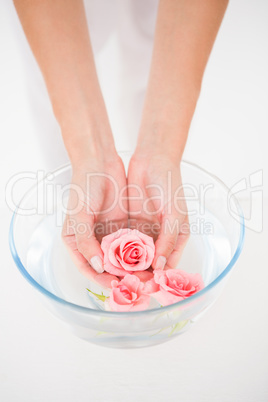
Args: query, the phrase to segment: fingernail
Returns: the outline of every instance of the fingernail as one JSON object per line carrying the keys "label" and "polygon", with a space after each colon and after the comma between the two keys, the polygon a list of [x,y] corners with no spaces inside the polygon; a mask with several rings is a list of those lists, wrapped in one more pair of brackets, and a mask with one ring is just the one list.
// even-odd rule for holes
{"label": "fingernail", "polygon": [[95,256],[91,258],[90,263],[95,271],[98,273],[100,273],[104,272],[104,270],[101,258],[99,256]]}
{"label": "fingernail", "polygon": [[165,257],[163,256],[159,256],[156,262],[155,270],[156,269],[163,270],[165,266],[167,261]]}

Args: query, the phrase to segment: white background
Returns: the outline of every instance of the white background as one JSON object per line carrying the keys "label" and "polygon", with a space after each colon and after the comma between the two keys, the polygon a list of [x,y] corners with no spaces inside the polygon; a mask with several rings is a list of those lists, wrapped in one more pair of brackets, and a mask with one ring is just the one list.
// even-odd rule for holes
{"label": "white background", "polygon": [[[217,303],[192,330],[170,342],[153,348],[134,350],[109,350],[90,345],[73,337],[63,326],[47,313],[30,287],[18,273],[9,253],[7,235],[11,212],[6,208],[3,196],[1,202],[1,267],[0,294],[1,306],[0,361],[0,399],[4,401],[49,401],[72,401],[76,399],[83,401],[167,401],[268,401],[267,377],[268,373],[267,317],[268,295],[267,252],[268,230],[267,208],[264,208],[264,229],[260,234],[247,229],[244,251],[224,292]],[[268,129],[268,1],[234,0],[230,3],[207,67],[201,96],[190,132],[185,157],[214,173],[230,186],[259,170],[263,170],[264,207],[268,200],[267,178],[268,174],[267,141]],[[1,171],[0,184],[2,190],[10,177],[16,172],[57,167],[47,164],[38,134],[54,135],[60,144],[60,136],[55,122],[50,127],[46,120],[51,120],[51,109],[47,97],[42,100],[42,119],[30,100],[36,88],[25,79],[25,58],[33,74],[34,82],[43,83],[15,15],[12,2],[0,0],[0,128],[2,143],[0,150]],[[250,191],[238,193],[246,216],[250,218]],[[260,208],[256,211],[253,204],[253,218],[258,220],[262,212]],[[57,154],[56,146],[50,152]],[[15,196],[24,191],[20,188]]]}

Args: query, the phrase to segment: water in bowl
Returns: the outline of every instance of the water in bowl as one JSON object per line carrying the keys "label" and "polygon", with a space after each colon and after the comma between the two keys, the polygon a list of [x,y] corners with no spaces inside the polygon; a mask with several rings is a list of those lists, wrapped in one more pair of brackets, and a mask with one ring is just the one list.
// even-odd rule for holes
{"label": "water in bowl", "polygon": [[[40,285],[61,298],[72,303],[83,306],[97,309],[101,308],[102,303],[96,302],[89,294],[86,288],[94,288],[89,280],[80,273],[72,261],[61,239],[61,227],[55,225],[56,220],[54,215],[49,215],[44,217],[34,231],[29,244],[27,255],[27,269],[29,273]],[[231,247],[225,230],[223,226],[213,214],[206,209],[201,216],[195,216],[194,219],[190,217],[191,235],[177,268],[193,273],[200,272],[206,286],[214,280],[224,270],[231,258]]]}

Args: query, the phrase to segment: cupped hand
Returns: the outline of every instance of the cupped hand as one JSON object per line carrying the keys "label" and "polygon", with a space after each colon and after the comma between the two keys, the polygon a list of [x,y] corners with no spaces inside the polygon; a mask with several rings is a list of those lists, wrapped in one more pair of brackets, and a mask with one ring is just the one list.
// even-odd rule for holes
{"label": "cupped hand", "polygon": [[62,231],[62,237],[75,264],[82,274],[106,287],[110,286],[111,281],[118,278],[103,271],[103,253],[101,249],[100,244],[102,237],[123,227],[127,227],[128,215],[126,193],[126,178],[124,166],[119,156],[117,154],[113,156],[100,155],[99,157],[90,157],[86,160],[73,167],[73,171],[68,204],[68,209]]}
{"label": "cupped hand", "polygon": [[152,265],[153,269],[167,269],[176,267],[189,237],[189,227],[187,209],[182,184],[180,166],[180,161],[158,152],[154,154],[134,154],[130,162],[128,172],[128,185],[129,209],[130,223],[141,231],[154,237],[156,250],[154,259]]}

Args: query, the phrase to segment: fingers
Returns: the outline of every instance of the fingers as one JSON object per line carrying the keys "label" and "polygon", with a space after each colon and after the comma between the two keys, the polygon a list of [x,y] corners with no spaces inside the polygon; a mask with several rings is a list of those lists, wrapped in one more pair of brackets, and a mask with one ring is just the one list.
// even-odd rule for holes
{"label": "fingers", "polygon": [[178,235],[177,242],[174,249],[167,260],[166,264],[165,269],[171,269],[176,268],[180,260],[181,256],[190,236],[190,229],[188,219],[186,219],[186,221],[181,226],[181,230]]}
{"label": "fingers", "polygon": [[104,271],[103,264],[103,253],[101,249],[99,241],[96,239],[94,231],[94,214],[86,214],[83,211],[73,217],[67,216],[64,223],[63,234],[63,238],[67,246],[72,245],[70,249],[75,256],[77,261],[79,261],[80,266],[88,269],[88,265],[86,262],[98,273],[102,273]]}
{"label": "fingers", "polygon": [[161,230],[157,240],[155,244],[155,256],[152,265],[153,269],[159,269],[163,270],[165,266],[170,255],[174,249],[177,241],[179,230],[176,226],[177,220],[175,216],[170,216],[168,219],[167,216],[163,216],[161,224]]}
{"label": "fingers", "polygon": [[103,264],[103,253],[101,249],[99,241],[96,239],[94,231],[94,214],[85,215],[82,211],[75,218],[76,223],[75,228],[75,233],[78,251],[83,255],[97,273],[101,273],[104,271]]}
{"label": "fingers", "polygon": [[154,259],[152,265],[153,269],[164,269],[175,268],[179,261],[180,257],[189,237],[189,227],[188,218],[184,216],[183,222],[180,222],[181,218],[175,215],[173,216],[163,216],[161,224],[161,230],[158,238],[155,244],[156,250]]}
{"label": "fingers", "polygon": [[115,276],[107,273],[106,272],[99,274],[92,268],[84,256],[78,251],[77,246],[75,235],[66,236],[63,231],[62,236],[63,240],[71,257],[71,258],[75,265],[82,274],[90,280],[94,281],[100,285],[105,288],[111,288],[111,281],[119,279]]}

